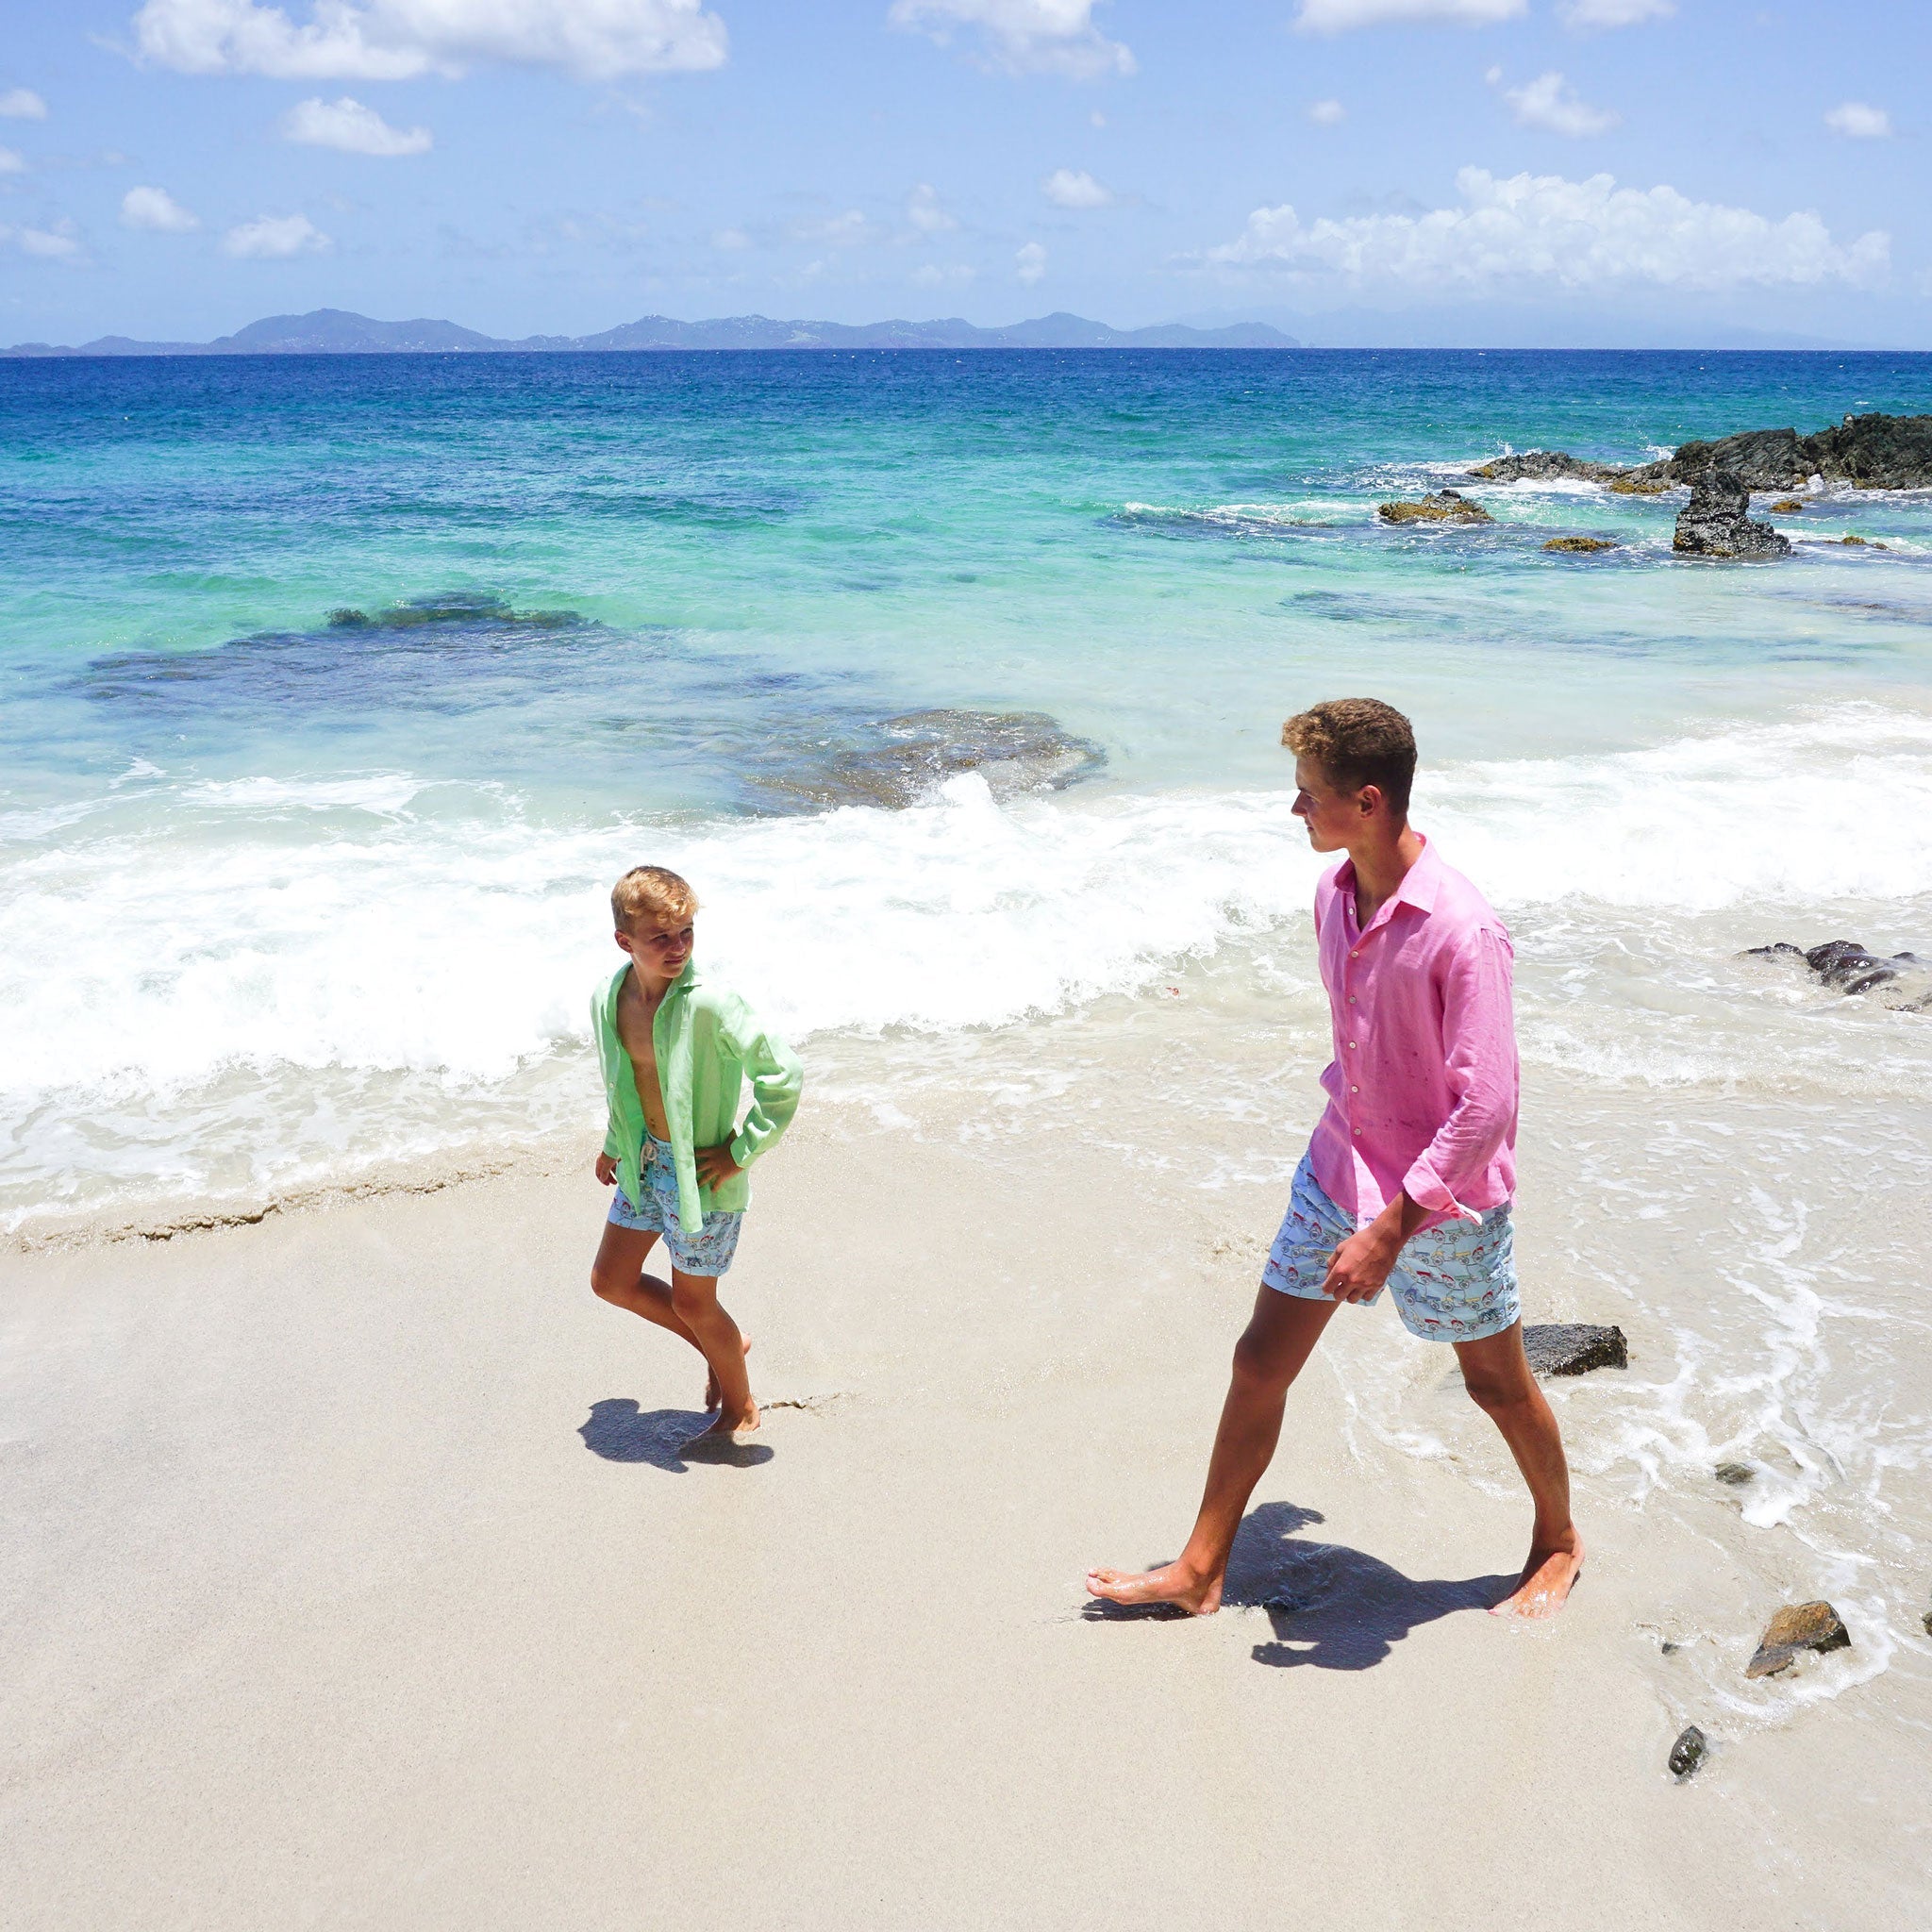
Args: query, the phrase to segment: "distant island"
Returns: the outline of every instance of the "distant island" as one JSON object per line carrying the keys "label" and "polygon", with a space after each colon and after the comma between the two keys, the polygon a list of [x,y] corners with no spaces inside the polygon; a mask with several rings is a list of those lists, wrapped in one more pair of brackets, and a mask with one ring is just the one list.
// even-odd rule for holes
{"label": "distant island", "polygon": [[150,341],[108,335],[74,347],[27,341],[0,350],[0,358],[296,355],[300,354],[579,353],[701,350],[1119,348],[1275,349],[1302,347],[1296,339],[1263,324],[1246,324],[1205,329],[1174,323],[1124,331],[1063,311],[1000,328],[983,328],[956,318],[919,323],[896,320],[855,326],[821,321],[783,321],[755,315],[690,322],[653,315],[589,337],[535,336],[518,340],[496,339],[442,320],[378,321],[347,311],[325,308],[303,315],[268,317],[208,342]]}

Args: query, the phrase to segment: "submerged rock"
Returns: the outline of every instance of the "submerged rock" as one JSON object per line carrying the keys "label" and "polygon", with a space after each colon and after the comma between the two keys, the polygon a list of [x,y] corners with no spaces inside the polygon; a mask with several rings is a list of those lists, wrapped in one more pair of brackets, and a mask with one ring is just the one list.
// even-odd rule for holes
{"label": "submerged rock", "polygon": [[1531,1369],[1540,1375],[1561,1376],[1579,1374],[1602,1368],[1627,1368],[1628,1360],[1626,1338],[1620,1326],[1573,1324],[1525,1325],[1522,1336]]}
{"label": "submerged rock", "polygon": [[1777,514],[1802,512],[1805,507],[1801,501],[1793,498],[1785,498],[1769,506],[1771,512]]}
{"label": "submerged rock", "polygon": [[1392,524],[1424,522],[1490,523],[1493,521],[1489,512],[1453,490],[1445,489],[1415,501],[1387,501],[1378,507],[1378,515],[1383,521]]}
{"label": "submerged rock", "polygon": [[1769,524],[1749,518],[1749,490],[1736,473],[1712,466],[1704,469],[1693,483],[1691,499],[1677,518],[1673,547],[1677,553],[1724,558],[1739,558],[1790,555],[1790,542]]}
{"label": "submerged rock", "polygon": [[1749,1484],[1755,1479],[1756,1470],[1750,1465],[1735,1461],[1727,1461],[1718,1464],[1713,1473],[1717,1480],[1729,1486],[1740,1487]]}
{"label": "submerged rock", "polygon": [[1666,465],[1650,465],[1625,473],[1607,483],[1608,491],[1615,494],[1652,496],[1665,493],[1673,486]]}
{"label": "submerged rock", "polygon": [[1910,950],[1881,958],[1856,941],[1837,940],[1806,949],[1782,941],[1748,950],[1744,958],[1785,958],[1803,964],[1825,985],[1852,996],[1885,989],[1882,1003],[1908,1012],[1932,1009],[1932,961]]}
{"label": "submerged rock", "polygon": [[1047,713],[937,708],[898,715],[870,724],[853,741],[786,769],[760,775],[760,788],[802,804],[821,806],[867,805],[899,808],[915,803],[948,779],[968,773],[979,773],[997,798],[1028,791],[1062,789],[1103,769],[1107,758],[1101,745],[1069,734]]}
{"label": "submerged rock", "polygon": [[1672,1774],[1681,1782],[1694,1774],[1708,1754],[1708,1740],[1698,1726],[1690,1724],[1682,1731],[1673,1745],[1668,1759],[1668,1768]]}
{"label": "submerged rock", "polygon": [[1624,475],[1624,468],[1575,458],[1565,452],[1535,450],[1501,458],[1471,469],[1470,476],[1492,481],[1542,480],[1557,478],[1609,483]]}
{"label": "submerged rock", "polygon": [[1800,1653],[1807,1650],[1824,1653],[1851,1646],[1851,1638],[1831,1604],[1821,1600],[1781,1608],[1771,1620],[1746,1670],[1747,1679],[1777,1674],[1790,1667]]}
{"label": "submerged rock", "polygon": [[1545,551],[1588,554],[1613,549],[1619,546],[1611,541],[1579,536],[1569,536],[1550,540],[1541,546]]}

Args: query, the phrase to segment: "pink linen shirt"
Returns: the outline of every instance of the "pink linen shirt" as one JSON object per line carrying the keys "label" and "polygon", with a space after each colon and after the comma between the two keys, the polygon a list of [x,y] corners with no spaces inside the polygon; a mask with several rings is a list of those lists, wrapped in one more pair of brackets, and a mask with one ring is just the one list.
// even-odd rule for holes
{"label": "pink linen shirt", "polygon": [[1520,1075],[1512,1016],[1512,950],[1506,927],[1471,882],[1443,862],[1425,841],[1424,851],[1363,931],[1357,925],[1354,862],[1345,859],[1317,885],[1315,917],[1321,974],[1331,1007],[1334,1058],[1321,1078],[1330,1100],[1309,1146],[1314,1178],[1334,1202],[1366,1226],[1401,1190],[1431,1213],[1426,1227],[1454,1217],[1471,1220],[1513,1197]]}

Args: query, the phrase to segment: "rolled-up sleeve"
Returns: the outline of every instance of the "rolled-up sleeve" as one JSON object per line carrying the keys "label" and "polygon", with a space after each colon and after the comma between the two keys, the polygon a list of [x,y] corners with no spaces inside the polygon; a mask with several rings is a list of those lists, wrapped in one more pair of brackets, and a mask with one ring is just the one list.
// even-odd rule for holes
{"label": "rolled-up sleeve", "polygon": [[1483,1174],[1513,1134],[1518,1108],[1520,1077],[1512,1018],[1513,951],[1504,933],[1484,925],[1470,935],[1450,962],[1443,988],[1442,1032],[1445,1067],[1453,1106],[1448,1117],[1403,1178],[1404,1192],[1429,1211],[1476,1221],[1482,1217],[1458,1198],[1468,1184]]}

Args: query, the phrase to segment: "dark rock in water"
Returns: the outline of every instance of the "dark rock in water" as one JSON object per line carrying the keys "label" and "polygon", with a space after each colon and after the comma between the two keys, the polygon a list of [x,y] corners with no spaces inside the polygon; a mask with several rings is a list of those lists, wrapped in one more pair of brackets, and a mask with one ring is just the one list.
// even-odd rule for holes
{"label": "dark rock in water", "polygon": [[1718,1464],[1713,1473],[1717,1480],[1729,1486],[1740,1487],[1749,1484],[1755,1479],[1756,1470],[1750,1465],[1735,1461],[1728,1461]]}
{"label": "dark rock in water", "polygon": [[808,767],[778,773],[761,779],[762,788],[801,803],[824,806],[867,805],[898,808],[916,803],[947,779],[968,773],[980,773],[997,798],[1026,791],[1060,789],[1097,773],[1105,764],[1105,752],[1098,744],[1068,734],[1046,713],[938,708],[892,716],[871,725],[861,738]]}
{"label": "dark rock in water", "polygon": [[1532,1370],[1540,1375],[1563,1376],[1579,1374],[1601,1368],[1627,1368],[1628,1361],[1626,1339],[1621,1327],[1576,1324],[1525,1325],[1523,1332],[1524,1345]]}
{"label": "dark rock in water", "polygon": [[1673,548],[1678,553],[1725,558],[1782,556],[1790,554],[1790,542],[1769,524],[1753,520],[1748,516],[1749,491],[1742,480],[1733,472],[1707,466],[1694,480],[1690,501],[1677,518]]}
{"label": "dark rock in water", "polygon": [[1415,501],[1397,501],[1382,503],[1378,508],[1378,514],[1383,521],[1392,524],[1426,522],[1489,523],[1494,521],[1487,511],[1454,490],[1445,489]]}
{"label": "dark rock in water", "polygon": [[1828,1652],[1851,1646],[1851,1639],[1836,1610],[1828,1602],[1817,1601],[1783,1607],[1772,1618],[1745,1672],[1749,1679],[1776,1674],[1789,1668],[1802,1651]]}
{"label": "dark rock in water", "polygon": [[1786,957],[1802,962],[1825,985],[1849,994],[1861,994],[1882,988],[1890,989],[1881,1003],[1907,1011],[1932,1010],[1932,975],[1925,971],[1932,962],[1908,950],[1887,957],[1876,956],[1854,941],[1836,940],[1805,950],[1785,941],[1747,950],[1746,958]]}
{"label": "dark rock in water", "polygon": [[1769,506],[1771,512],[1775,514],[1801,513],[1806,507],[1802,502],[1793,498],[1785,498]]}
{"label": "dark rock in water", "polygon": [[1749,490],[1787,489],[1803,485],[1814,468],[1793,428],[1740,433],[1713,441],[1691,441],[1680,446],[1668,462],[1674,480],[1693,484],[1705,470],[1714,468],[1736,478]]}
{"label": "dark rock in water", "polygon": [[1672,1774],[1680,1781],[1688,1778],[1702,1765],[1708,1752],[1708,1740],[1700,1728],[1693,1724],[1686,1727],[1675,1740],[1669,1755],[1668,1768]]}
{"label": "dark rock in water", "polygon": [[1791,427],[1746,432],[1712,442],[1692,441],[1680,446],[1668,463],[1675,481],[1690,482],[1703,468],[1713,465],[1731,471],[1754,490],[1784,490],[1802,486],[1811,475],[1860,488],[1904,490],[1932,488],[1932,416],[1901,417],[1873,412],[1847,415],[1840,425],[1802,437]]}
{"label": "dark rock in water", "polygon": [[1618,547],[1612,541],[1578,536],[1569,536],[1550,540],[1541,546],[1547,552],[1591,554]]}
{"label": "dark rock in water", "polygon": [[1558,478],[1607,483],[1620,478],[1625,474],[1624,468],[1576,458],[1564,452],[1535,450],[1501,458],[1471,469],[1470,476],[1492,481],[1542,480]]}
{"label": "dark rock in water", "polygon": [[1635,469],[1608,482],[1607,487],[1611,493],[1646,496],[1663,494],[1674,485],[1666,461]]}

